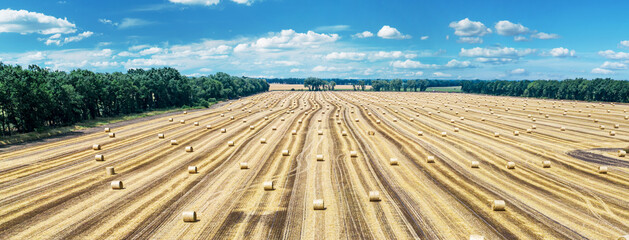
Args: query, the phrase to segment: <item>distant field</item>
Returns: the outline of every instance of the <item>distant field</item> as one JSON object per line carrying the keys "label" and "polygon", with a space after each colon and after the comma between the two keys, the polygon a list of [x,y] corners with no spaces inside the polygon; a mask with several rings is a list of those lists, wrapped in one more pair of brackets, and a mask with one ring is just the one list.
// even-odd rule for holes
{"label": "distant field", "polygon": [[[294,88],[296,90],[306,90],[307,88],[302,84],[270,84],[270,91],[275,91],[290,90]],[[352,85],[336,85],[334,90],[353,90]],[[366,86],[366,89],[371,89],[371,86]]]}
{"label": "distant field", "polygon": [[430,87],[425,90],[428,92],[433,92],[431,91],[440,92],[461,92],[461,86],[454,86],[452,87]]}

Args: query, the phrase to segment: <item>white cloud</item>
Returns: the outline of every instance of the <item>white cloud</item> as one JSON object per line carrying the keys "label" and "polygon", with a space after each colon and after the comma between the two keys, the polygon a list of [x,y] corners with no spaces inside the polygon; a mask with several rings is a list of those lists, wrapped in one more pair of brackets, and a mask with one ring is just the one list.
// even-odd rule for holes
{"label": "white cloud", "polygon": [[294,73],[302,71],[303,70],[296,68],[294,68],[289,71],[292,73]]}
{"label": "white cloud", "polygon": [[50,45],[54,44],[58,46],[59,46],[63,45],[67,43],[80,41],[93,35],[93,32],[89,31],[87,31],[74,36],[66,37],[63,39],[59,38],[62,36],[60,34],[56,34],[49,37],[45,42],[46,45]]}
{"label": "white cloud", "polygon": [[[207,6],[216,5],[221,2],[219,1],[221,0],[168,0],[173,3],[177,3],[187,5],[203,5]],[[230,0],[233,2],[240,4],[250,5],[255,1],[253,0]]]}
{"label": "white cloud", "polygon": [[275,61],[274,63],[278,65],[289,66],[293,66],[302,65],[299,62],[295,61]]}
{"label": "white cloud", "polygon": [[374,35],[374,34],[368,31],[365,31],[361,33],[357,33],[353,35],[352,36],[352,37],[357,38],[366,38],[373,37]]}
{"label": "white cloud", "polygon": [[293,48],[301,48],[308,47],[315,48],[323,44],[337,41],[340,38],[338,34],[320,34],[309,30],[307,33],[298,33],[291,29],[288,30],[283,30],[279,33],[274,33],[269,37],[260,38],[253,42],[240,44],[233,50],[236,52],[243,52],[248,50],[263,51],[272,51],[280,49]]}
{"label": "white cloud", "polygon": [[118,23],[113,22],[112,20],[106,19],[98,19],[98,21],[104,24],[109,24],[114,26],[118,26]]}
{"label": "white cloud", "polygon": [[469,57],[501,58],[517,58],[531,54],[535,53],[537,51],[534,49],[525,49],[517,50],[513,48],[508,47],[500,48],[484,48],[477,47],[470,49],[466,49],[462,48],[459,54],[460,56]]}
{"label": "white cloud", "polygon": [[534,38],[545,40],[548,39],[556,39],[560,37],[558,34],[550,34],[542,32],[540,32],[538,33],[532,34],[531,37]]}
{"label": "white cloud", "polygon": [[575,55],[575,50],[570,50],[566,48],[560,47],[558,48],[553,48],[549,53],[551,56],[556,57],[574,57]]}
{"label": "white cloud", "polygon": [[615,52],[612,50],[608,50],[604,51],[599,51],[598,53],[599,55],[609,59],[629,59],[629,53],[625,52]]}
{"label": "white cloud", "polygon": [[452,75],[447,73],[439,72],[435,72],[434,71],[433,76],[438,77],[451,77]]}
{"label": "white cloud", "polygon": [[592,69],[591,73],[600,74],[613,74],[614,72],[610,70],[599,68],[596,68]]}
{"label": "white cloud", "polygon": [[470,61],[459,61],[455,59],[453,59],[448,62],[448,63],[444,65],[444,67],[449,68],[465,68],[472,67],[472,65]]}
{"label": "white cloud", "polygon": [[519,68],[515,69],[511,71],[510,72],[511,75],[526,75],[527,73],[528,72],[524,69],[522,68]]}
{"label": "white cloud", "polygon": [[319,32],[337,32],[346,31],[350,29],[350,26],[348,25],[333,25],[329,26],[320,26],[314,29],[314,31]]}
{"label": "white cloud", "polygon": [[125,29],[135,27],[143,26],[147,25],[152,24],[152,22],[141,19],[135,18],[125,18],[118,24],[118,28],[121,29]]}
{"label": "white cloud", "polygon": [[514,41],[519,42],[526,41],[530,40],[526,38],[527,37],[521,36],[514,36]]}
{"label": "white cloud", "polygon": [[477,57],[479,58],[475,58],[475,61],[483,63],[492,64],[503,64],[515,62],[517,60],[510,58],[493,58]]}
{"label": "white cloud", "polygon": [[404,57],[405,58],[413,58],[417,57],[417,54],[411,53],[405,53],[401,51],[377,51],[379,52],[375,52],[370,55],[370,59],[374,60],[385,59],[395,59]]}
{"label": "white cloud", "polygon": [[209,68],[202,68],[200,69],[199,70],[199,71],[204,72],[210,72],[213,70]]}
{"label": "white cloud", "polygon": [[324,66],[318,65],[311,70],[314,72],[338,72],[349,71],[353,69],[352,67],[334,67]]}
{"label": "white cloud", "polygon": [[60,33],[63,34],[74,33],[76,30],[76,25],[70,22],[66,19],[57,18],[52,16],[48,16],[40,13],[23,10],[1,9],[0,12],[0,33],[6,32],[10,32],[23,34],[36,33],[47,35]]}
{"label": "white cloud", "polygon": [[421,36],[420,40],[421,39],[422,40],[426,40],[430,37],[428,36]]}
{"label": "white cloud", "polygon": [[362,60],[366,58],[367,54],[358,52],[333,52],[325,56],[325,59],[330,60]]}
{"label": "white cloud", "polygon": [[622,40],[619,44],[621,48],[622,47],[629,48],[629,40],[625,40],[623,42]]}
{"label": "white cloud", "polygon": [[479,22],[472,21],[466,18],[457,22],[451,22],[448,26],[455,29],[455,35],[459,36],[468,37],[480,37],[492,33],[491,29],[487,28],[483,23]]}
{"label": "white cloud", "polygon": [[382,38],[385,39],[409,39],[412,37],[409,35],[404,35],[401,33],[395,28],[391,27],[387,25],[385,25],[378,31],[377,36]]}
{"label": "white cloud", "polygon": [[163,50],[162,48],[156,47],[152,47],[143,50],[138,53],[143,56],[146,55],[151,55],[162,52]]}
{"label": "white cloud", "polygon": [[529,29],[520,24],[516,24],[506,20],[502,20],[495,24],[494,28],[495,28],[497,33],[501,35],[512,36],[514,36],[528,33]]}
{"label": "white cloud", "polygon": [[392,63],[390,65],[394,67],[395,68],[408,68],[412,69],[423,68],[435,68],[438,66],[434,64],[424,64],[418,61],[415,61],[408,59],[404,61],[397,60],[399,61],[390,62]]}
{"label": "white cloud", "polygon": [[483,39],[479,37],[460,37],[459,40],[456,41],[460,43],[465,43],[474,44],[483,43]]}
{"label": "white cloud", "polygon": [[624,63],[617,62],[613,62],[605,61],[600,67],[600,68],[607,69],[613,69],[618,70],[627,69],[627,65]]}

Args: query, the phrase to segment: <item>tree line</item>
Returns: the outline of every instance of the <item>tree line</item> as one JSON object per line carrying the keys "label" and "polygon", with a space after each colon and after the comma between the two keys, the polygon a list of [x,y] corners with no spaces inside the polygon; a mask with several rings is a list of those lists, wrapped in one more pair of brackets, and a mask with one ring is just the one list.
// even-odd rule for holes
{"label": "tree line", "polygon": [[[350,83],[353,87],[354,92],[359,90],[364,91],[366,90],[366,86],[371,85],[373,91],[424,91],[429,87],[456,86],[460,86],[461,82],[460,80],[422,80],[424,79],[410,80],[395,79],[391,80],[357,80]],[[313,77],[309,77],[300,82],[311,91],[328,90],[333,90],[336,85],[336,81],[329,81]]]}
{"label": "tree line", "polygon": [[179,107],[206,106],[221,99],[230,99],[267,91],[269,86],[266,80],[231,76],[225,73],[199,77],[187,77],[182,75],[175,68],[132,69],[124,73],[119,72],[109,73],[97,73],[87,70],[79,69],[69,72],[53,71],[33,65],[25,69],[18,65],[6,65],[0,62],[0,136],[10,135],[16,132],[21,133],[58,126],[65,126],[99,117],[109,117],[158,109]]}
{"label": "tree line", "polygon": [[599,78],[589,80],[582,78],[576,78],[559,81],[555,80],[538,80],[506,81],[502,80],[486,81],[474,80],[476,81],[463,81],[461,90],[466,93],[475,93],[492,95],[513,96],[542,98],[561,99],[588,101],[629,102],[629,81],[615,80],[608,78],[603,79]]}

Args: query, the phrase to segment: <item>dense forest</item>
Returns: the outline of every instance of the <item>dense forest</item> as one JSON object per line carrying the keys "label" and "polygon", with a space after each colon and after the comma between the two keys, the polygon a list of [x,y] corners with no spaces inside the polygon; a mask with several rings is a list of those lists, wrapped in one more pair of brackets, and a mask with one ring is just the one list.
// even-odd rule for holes
{"label": "dense forest", "polygon": [[506,81],[502,80],[488,81],[462,81],[462,91],[468,93],[476,93],[492,95],[513,96],[543,98],[561,99],[591,101],[629,102],[629,81],[613,80],[608,78],[604,79],[599,78],[591,80],[580,78],[575,79],[569,79],[561,81],[554,80],[516,81]]}
{"label": "dense forest", "polygon": [[232,76],[224,73],[201,77],[188,77],[181,75],[175,68],[163,68],[146,70],[132,69],[125,73],[99,73],[78,69],[70,72],[52,71],[33,65],[25,69],[19,66],[0,64],[0,136],[10,135],[16,132],[22,133],[51,127],[71,125],[80,121],[103,117],[109,117],[157,109],[192,106],[206,106],[221,99],[230,99],[267,91],[269,86],[266,80]]}
{"label": "dense forest", "polygon": [[[395,79],[393,80],[356,80],[350,83],[353,87],[353,91],[363,91],[367,90],[366,86],[371,85],[373,91],[424,91],[429,87],[459,86],[461,85],[461,80],[409,80]],[[337,84],[336,80],[327,79],[327,80],[312,77],[304,79],[299,82],[292,82],[287,84],[304,84],[310,91],[329,90],[333,90]]]}

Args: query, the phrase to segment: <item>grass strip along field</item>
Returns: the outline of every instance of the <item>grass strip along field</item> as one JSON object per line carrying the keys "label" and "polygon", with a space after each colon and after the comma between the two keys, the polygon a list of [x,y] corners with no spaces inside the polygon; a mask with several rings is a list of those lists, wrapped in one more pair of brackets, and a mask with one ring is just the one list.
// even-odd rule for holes
{"label": "grass strip along field", "polygon": [[[468,239],[474,234],[488,239],[616,239],[629,233],[629,160],[620,149],[629,146],[629,105],[483,96],[452,93],[370,92],[300,92],[278,91],[251,96],[213,108],[138,121],[111,129],[0,153],[0,239],[54,238],[59,239],[324,239]],[[184,221],[183,214],[192,211],[196,214],[194,221]],[[122,181],[122,189],[112,189],[112,181]],[[95,155],[102,155],[103,161],[96,161]]]}

